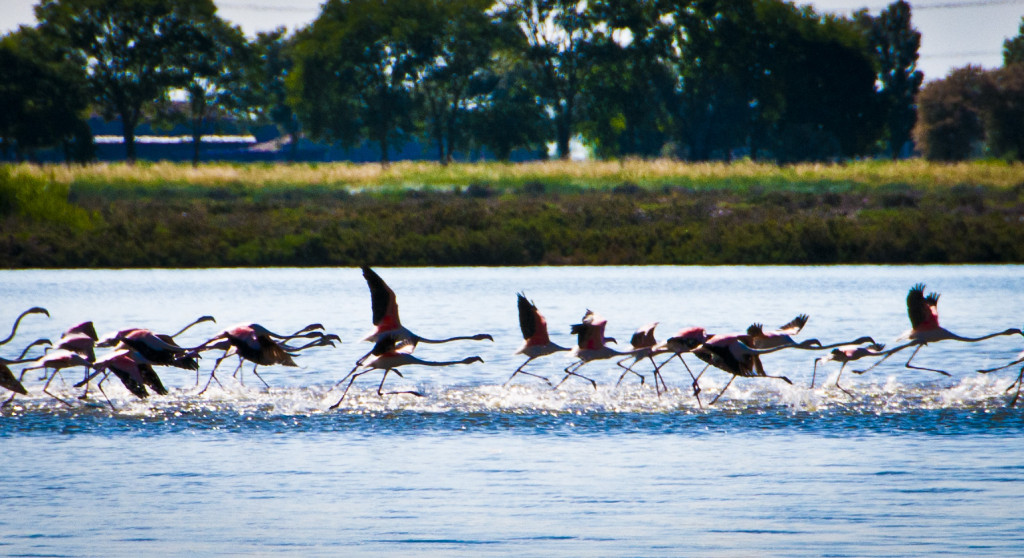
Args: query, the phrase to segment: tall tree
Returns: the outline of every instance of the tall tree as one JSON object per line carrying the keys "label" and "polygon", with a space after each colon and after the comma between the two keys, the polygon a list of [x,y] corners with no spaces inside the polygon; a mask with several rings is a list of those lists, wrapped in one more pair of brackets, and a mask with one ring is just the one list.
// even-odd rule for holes
{"label": "tall tree", "polygon": [[[4,107],[0,114],[0,148],[5,154],[13,148],[17,159],[30,158],[36,149],[64,145],[66,158],[79,160],[91,157],[92,138],[84,119],[84,114],[88,106],[84,73],[77,64],[60,58],[52,47],[36,29],[24,26],[0,39],[0,106]],[[82,151],[72,154],[72,147],[77,145]]]}
{"label": "tall tree", "polygon": [[769,138],[776,159],[783,162],[848,157],[867,153],[879,137],[882,121],[875,86],[876,79],[874,66],[859,27],[851,20],[834,16],[820,16],[809,7],[800,8],[775,0],[756,0],[758,19],[765,34],[760,43],[771,47],[763,71],[772,77],[759,92],[758,104],[768,100],[775,105]]}
{"label": "tall tree", "polygon": [[676,132],[688,158],[695,160],[707,160],[717,153],[728,158],[730,151],[752,142],[752,156],[757,157],[755,133],[759,126],[770,127],[780,111],[780,100],[767,85],[773,76],[766,68],[780,44],[762,39],[766,32],[752,0],[739,0],[729,3],[703,0],[674,2],[672,17],[675,23],[676,65],[678,79],[679,102],[676,106]]}
{"label": "tall tree", "polygon": [[297,34],[295,48],[295,67],[288,81],[291,96],[304,126],[312,136],[352,146],[367,138],[379,147],[382,165],[388,164],[391,146],[409,136],[414,126],[413,118],[415,78],[420,75],[431,51],[434,29],[430,28],[432,3],[418,0],[327,0],[317,20]]}
{"label": "tall tree", "polygon": [[986,132],[986,141],[988,149],[996,156],[1012,160],[1024,160],[1024,63],[1011,63],[1003,67],[986,72],[982,87],[980,101],[980,111],[983,115]]}
{"label": "tall tree", "polygon": [[580,131],[601,157],[624,156],[651,156],[659,154],[671,131],[669,108],[672,103],[676,81],[669,63],[672,31],[660,0],[625,2],[614,0],[599,0],[589,4],[595,18],[600,22],[586,51],[590,70],[584,74]]}
{"label": "tall tree", "polygon": [[182,39],[193,22],[210,20],[216,10],[212,0],[43,0],[34,9],[42,31],[86,69],[93,101],[105,118],[121,118],[127,160],[131,163],[136,160],[135,131],[145,109],[162,98],[168,88],[181,84]]}
{"label": "tall tree", "polygon": [[914,137],[918,148],[926,159],[936,161],[955,161],[968,159],[977,152],[977,147],[984,139],[984,125],[981,109],[981,100],[986,78],[984,69],[976,66],[968,66],[951,71],[946,78],[929,82],[922,88],[917,100],[919,113],[914,130]]}
{"label": "tall tree", "polygon": [[1024,17],[1022,17],[1018,33],[1015,37],[1011,37],[1003,42],[1003,62],[1006,67],[1011,64],[1024,63]]}
{"label": "tall tree", "polygon": [[294,36],[287,35],[286,29],[282,27],[269,32],[259,32],[252,45],[253,55],[246,79],[248,86],[243,91],[246,95],[247,104],[256,114],[257,120],[275,125],[280,133],[289,138],[289,159],[295,161],[301,128],[299,120],[288,99],[287,80],[294,66],[292,51]]}
{"label": "tall tree", "polygon": [[438,150],[438,160],[443,164],[450,163],[456,148],[465,145],[467,137],[463,128],[472,109],[481,105],[486,91],[479,86],[497,48],[512,41],[514,30],[501,19],[489,13],[493,0],[449,0],[437,4],[437,8],[429,12],[434,21],[429,24],[435,31],[427,63],[420,68],[416,91],[424,112],[427,134]]}
{"label": "tall tree", "polygon": [[525,59],[537,65],[541,81],[539,90],[553,116],[557,153],[560,158],[567,159],[570,155],[570,141],[574,136],[578,119],[578,105],[582,91],[582,77],[588,71],[586,52],[595,31],[596,22],[587,8],[587,3],[570,0],[503,0],[502,4],[505,14],[518,26],[526,41]]}
{"label": "tall tree", "polygon": [[870,47],[878,64],[878,79],[881,86],[880,94],[886,118],[886,129],[891,157],[897,159],[903,147],[909,141],[916,118],[915,100],[923,80],[923,73],[917,69],[921,35],[913,26],[911,20],[911,5],[907,2],[900,0],[891,4],[876,17],[872,17],[865,11],[858,12],[855,17],[865,29]]}
{"label": "tall tree", "polygon": [[230,24],[213,14],[209,19],[196,21],[190,26],[183,26],[179,46],[182,50],[179,69],[180,75],[175,81],[182,87],[187,96],[186,110],[179,114],[187,123],[191,133],[193,146],[192,166],[197,166],[200,160],[202,136],[207,133],[211,119],[216,116],[243,115],[246,101],[243,95],[248,85],[244,80],[246,68],[250,65],[250,49],[242,31],[239,27]]}
{"label": "tall tree", "polygon": [[536,68],[531,65],[506,60],[502,63],[493,65],[477,83],[486,94],[469,115],[470,130],[473,142],[491,151],[498,160],[506,161],[510,159],[513,150],[517,148],[529,148],[545,158],[547,151],[544,142],[550,138],[550,120],[546,117],[543,106],[537,102],[538,93],[535,86],[539,80],[534,72]]}

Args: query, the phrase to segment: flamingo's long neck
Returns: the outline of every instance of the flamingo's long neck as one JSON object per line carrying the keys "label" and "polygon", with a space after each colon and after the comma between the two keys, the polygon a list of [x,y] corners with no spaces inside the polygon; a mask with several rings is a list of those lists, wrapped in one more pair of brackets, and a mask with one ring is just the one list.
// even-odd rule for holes
{"label": "flamingo's long neck", "polygon": [[951,338],[963,342],[976,342],[1000,336],[1017,334],[1021,334],[1020,330],[1016,330],[1010,329],[974,338],[964,337],[950,332]]}
{"label": "flamingo's long neck", "polygon": [[474,361],[474,357],[468,357],[462,360],[448,361],[426,361],[413,357],[411,357],[412,362],[409,364],[438,367],[460,364],[467,364]]}
{"label": "flamingo's long neck", "polygon": [[15,321],[10,334],[6,339],[0,340],[0,345],[3,345],[13,340],[20,323],[25,316],[30,312],[27,311],[20,314]]}
{"label": "flamingo's long neck", "polygon": [[428,344],[438,344],[450,342],[454,341],[467,340],[476,340],[476,336],[456,336],[448,338],[440,339],[429,339],[416,336],[417,342]]}
{"label": "flamingo's long neck", "polygon": [[171,338],[175,338],[194,326],[200,323],[207,321],[214,321],[211,316],[204,316],[185,326],[177,332],[170,336]]}

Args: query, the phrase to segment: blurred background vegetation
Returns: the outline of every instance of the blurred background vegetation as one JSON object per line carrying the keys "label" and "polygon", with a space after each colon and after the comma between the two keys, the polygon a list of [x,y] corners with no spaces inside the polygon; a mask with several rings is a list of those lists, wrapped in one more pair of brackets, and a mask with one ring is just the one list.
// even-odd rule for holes
{"label": "blurred background vegetation", "polygon": [[[314,22],[289,34],[283,28],[251,39],[218,15],[212,0],[40,0],[36,24],[0,37],[0,170],[0,253],[4,267],[82,267],[344,265],[754,264],[1023,262],[1024,107],[1024,31],[1004,43],[1004,66],[990,71],[968,66],[926,83],[917,65],[920,42],[909,3],[897,0],[875,14],[863,10],[848,17],[826,15],[780,0],[650,0],[636,1],[500,0],[326,0]],[[201,162],[203,138],[227,126],[236,132],[271,125],[276,131],[275,149],[294,159],[299,140],[344,148],[372,145],[381,163],[210,164]],[[192,166],[138,161],[135,133],[163,126],[184,127],[193,141]],[[91,116],[120,124],[124,164],[97,163]],[[429,147],[429,161],[390,163],[409,140]],[[503,162],[519,151],[535,162],[466,163],[484,158]],[[579,141],[591,160],[567,162]],[[56,151],[68,165],[33,163]]]}
{"label": "blurred background vegetation", "polygon": [[580,141],[592,159],[668,157],[691,161],[751,159],[781,163],[920,155],[940,162],[985,157],[1019,160],[1024,153],[1024,33],[1004,42],[1004,66],[993,71],[969,66],[926,82],[917,65],[920,42],[909,2],[896,1],[873,14],[864,9],[848,17],[817,14],[812,8],[778,0],[593,0],[586,2],[563,0],[327,0],[314,22],[289,34],[284,28],[250,38],[218,15],[212,0],[41,0],[36,9],[37,26],[22,27],[0,39],[0,155],[9,160],[29,160],[58,152],[68,161],[92,161],[96,152],[87,118],[94,115],[120,124],[126,162],[137,160],[135,134],[142,129],[176,126],[192,137],[194,165],[201,160],[204,135],[273,126],[279,136],[273,148],[294,159],[300,140],[345,149],[370,146],[385,165],[411,140],[425,147],[420,156],[443,163],[486,157],[505,161],[516,151],[526,158],[570,157],[573,141]]}
{"label": "blurred background vegetation", "polygon": [[[563,162],[442,166],[438,164],[398,163],[383,171],[378,165],[267,165],[261,172],[252,166],[120,165],[99,169],[22,165],[0,168],[0,253],[5,267],[158,267],[419,265],[966,263],[1024,262],[1024,169],[1019,163],[981,162],[952,165],[915,161],[779,167],[752,163],[689,165],[676,162],[629,161],[622,164]],[[298,183],[281,178],[291,174],[306,182]],[[387,173],[387,181],[375,183],[377,173]]]}

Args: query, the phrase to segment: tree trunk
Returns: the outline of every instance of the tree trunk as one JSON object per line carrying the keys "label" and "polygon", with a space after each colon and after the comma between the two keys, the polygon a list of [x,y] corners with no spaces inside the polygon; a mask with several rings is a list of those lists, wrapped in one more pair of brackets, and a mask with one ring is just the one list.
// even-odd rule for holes
{"label": "tree trunk", "polygon": [[298,146],[299,137],[296,131],[291,131],[289,134],[290,139],[289,154],[289,162],[295,162],[297,158]]}
{"label": "tree trunk", "polygon": [[379,149],[380,147],[381,157],[380,162],[382,167],[388,167],[390,162],[388,152],[389,148],[388,144],[387,133],[379,135],[378,141]]}
{"label": "tree trunk", "polygon": [[556,138],[557,154],[559,159],[566,160],[570,159],[570,128],[564,112],[557,116],[556,127]]}
{"label": "tree trunk", "polygon": [[136,161],[135,130],[134,123],[129,124],[127,120],[123,120],[123,139],[125,147],[125,155],[126,163],[130,165],[134,165]]}
{"label": "tree trunk", "polygon": [[192,136],[193,150],[192,166],[194,168],[198,167],[200,160],[200,154],[202,133],[198,128],[194,128]]}

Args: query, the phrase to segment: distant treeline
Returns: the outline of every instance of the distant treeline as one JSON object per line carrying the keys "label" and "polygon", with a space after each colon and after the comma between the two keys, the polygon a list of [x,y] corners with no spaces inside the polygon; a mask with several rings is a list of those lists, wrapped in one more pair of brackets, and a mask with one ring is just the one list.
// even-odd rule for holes
{"label": "distant treeline", "polygon": [[[505,167],[475,169],[494,178],[466,183],[455,178],[449,187],[351,188],[326,180],[331,170],[318,169],[321,178],[300,186],[268,180],[247,184],[228,179],[212,185],[173,179],[79,177],[68,181],[49,170],[27,172],[25,167],[0,167],[0,260],[5,268],[98,267],[314,266],[393,265],[739,264],[938,263],[1024,263],[1024,183],[1020,165],[976,163],[965,171],[978,179],[936,185],[935,175],[963,173],[965,169],[939,166],[907,174],[907,180],[878,179],[889,171],[874,164],[821,170],[813,167],[777,171],[777,179],[758,176],[745,167],[695,168],[689,176],[657,176],[630,166],[622,172],[637,179],[610,183],[601,178],[583,179],[600,185],[590,186],[571,176],[552,173],[543,178],[503,174]],[[210,168],[209,180],[229,174],[230,168]],[[174,174],[161,166],[153,176]],[[452,177],[439,169],[437,181]],[[345,168],[354,176],[362,169]]]}
{"label": "distant treeline", "polygon": [[36,8],[38,27],[24,27],[0,40],[0,146],[7,157],[31,160],[34,151],[59,145],[69,160],[89,161],[94,151],[84,117],[93,113],[122,122],[126,161],[136,160],[134,133],[141,123],[185,124],[192,132],[197,163],[201,137],[227,120],[237,127],[272,124],[296,147],[299,136],[345,147],[373,144],[384,162],[411,137],[434,147],[438,161],[450,162],[455,154],[485,150],[504,160],[516,148],[542,154],[554,142],[559,157],[569,157],[571,139],[579,137],[597,158],[672,157],[694,161],[746,158],[779,162],[838,160],[883,155],[898,157],[917,149],[929,159],[956,160],[982,155],[1018,160],[1024,155],[1024,53],[1024,34],[1005,42],[1004,67],[990,72],[968,66],[926,86],[916,65],[920,43],[908,2],[895,1],[875,16],[863,10],[848,17],[827,15],[781,0],[626,0],[581,2],[565,0],[327,0],[313,24],[289,34],[284,28],[247,39],[239,28],[218,17],[212,0],[47,0]]}

